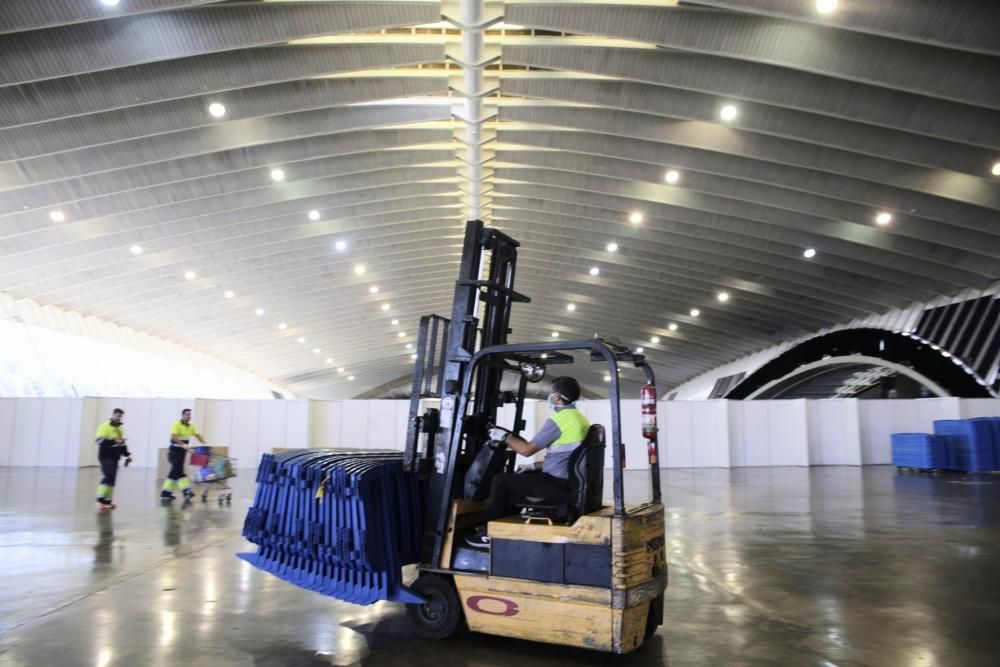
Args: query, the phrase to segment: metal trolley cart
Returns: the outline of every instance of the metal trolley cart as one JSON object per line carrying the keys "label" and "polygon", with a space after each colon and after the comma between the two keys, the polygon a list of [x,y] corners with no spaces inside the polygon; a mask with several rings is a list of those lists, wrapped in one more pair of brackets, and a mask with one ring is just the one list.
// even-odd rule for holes
{"label": "metal trolley cart", "polygon": [[191,480],[196,487],[201,489],[201,498],[203,503],[207,503],[210,491],[213,487],[220,492],[217,498],[219,506],[231,504],[232,490],[227,481],[236,476],[236,459],[211,452],[213,448],[206,446],[200,446],[193,449],[190,456]]}

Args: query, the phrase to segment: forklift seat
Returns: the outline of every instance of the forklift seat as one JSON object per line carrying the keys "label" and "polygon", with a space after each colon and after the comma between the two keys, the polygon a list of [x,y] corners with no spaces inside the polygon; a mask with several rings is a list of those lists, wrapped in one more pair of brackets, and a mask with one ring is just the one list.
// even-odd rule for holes
{"label": "forklift seat", "polygon": [[545,497],[533,497],[525,496],[518,499],[517,504],[526,518],[544,518],[572,525],[580,516],[599,510],[603,504],[603,495],[605,440],[605,431],[603,426],[594,423],[590,428],[581,444],[573,451],[568,462],[569,474],[566,492],[557,495]]}

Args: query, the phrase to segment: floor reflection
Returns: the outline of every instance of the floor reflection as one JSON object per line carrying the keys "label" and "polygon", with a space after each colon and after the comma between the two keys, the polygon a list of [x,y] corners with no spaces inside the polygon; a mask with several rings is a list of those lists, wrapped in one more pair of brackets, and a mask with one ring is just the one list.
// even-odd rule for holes
{"label": "floor reflection", "polygon": [[[0,470],[0,625],[0,665],[321,665],[409,666],[556,665],[842,665],[993,664],[999,645],[994,627],[1000,600],[1000,480],[992,476],[902,476],[887,468],[768,468],[725,470],[670,470],[663,473],[670,571],[665,625],[642,650],[619,661],[602,654],[473,634],[438,643],[417,639],[401,607],[386,602],[362,608],[304,591],[265,575],[234,557],[250,548],[238,534],[253,491],[253,474],[235,479],[233,504],[159,505],[153,472],[138,469],[120,477],[115,512],[96,513],[91,495],[98,471]],[[648,495],[648,473],[638,472],[626,476],[626,497],[638,501]],[[51,494],[52,488],[70,488],[69,495]]]}

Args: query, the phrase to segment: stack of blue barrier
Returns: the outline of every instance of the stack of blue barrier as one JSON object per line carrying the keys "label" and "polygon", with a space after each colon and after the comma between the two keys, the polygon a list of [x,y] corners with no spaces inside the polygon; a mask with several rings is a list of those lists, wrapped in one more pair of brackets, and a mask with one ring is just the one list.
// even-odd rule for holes
{"label": "stack of blue barrier", "polygon": [[422,539],[423,487],[414,475],[402,472],[402,453],[365,450],[308,450],[263,456],[258,470],[256,496],[244,522],[243,537],[259,546],[256,553],[238,555],[241,559],[292,584],[352,603],[370,604],[380,600],[423,602],[401,584],[401,567],[418,560]]}
{"label": "stack of blue barrier", "polygon": [[949,453],[948,467],[957,470],[974,472],[995,470],[997,466],[996,447],[994,440],[995,427],[992,419],[938,420],[934,422],[934,429],[936,434],[947,436]]}
{"label": "stack of blue barrier", "polygon": [[944,469],[949,467],[948,460],[948,444],[946,436],[940,435],[917,433],[894,433],[891,437],[893,465],[904,468],[927,469]]}
{"label": "stack of blue barrier", "polygon": [[990,424],[992,433],[994,454],[994,461],[998,469],[1000,469],[1000,417],[989,417],[980,419]]}

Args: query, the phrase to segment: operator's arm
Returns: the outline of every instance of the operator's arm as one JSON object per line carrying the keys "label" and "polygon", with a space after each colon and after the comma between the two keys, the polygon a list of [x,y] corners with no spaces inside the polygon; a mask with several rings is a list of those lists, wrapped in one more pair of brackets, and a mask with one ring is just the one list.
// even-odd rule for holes
{"label": "operator's arm", "polygon": [[200,432],[195,432],[194,435],[202,444],[206,444],[206,441]]}
{"label": "operator's arm", "polygon": [[508,434],[504,440],[514,451],[523,456],[530,456],[546,448],[558,439],[561,433],[559,428],[552,419],[547,419],[536,435],[529,441],[513,434]]}
{"label": "operator's arm", "polygon": [[508,434],[505,441],[514,451],[523,456],[530,456],[544,449],[531,441],[526,440],[513,434]]}

